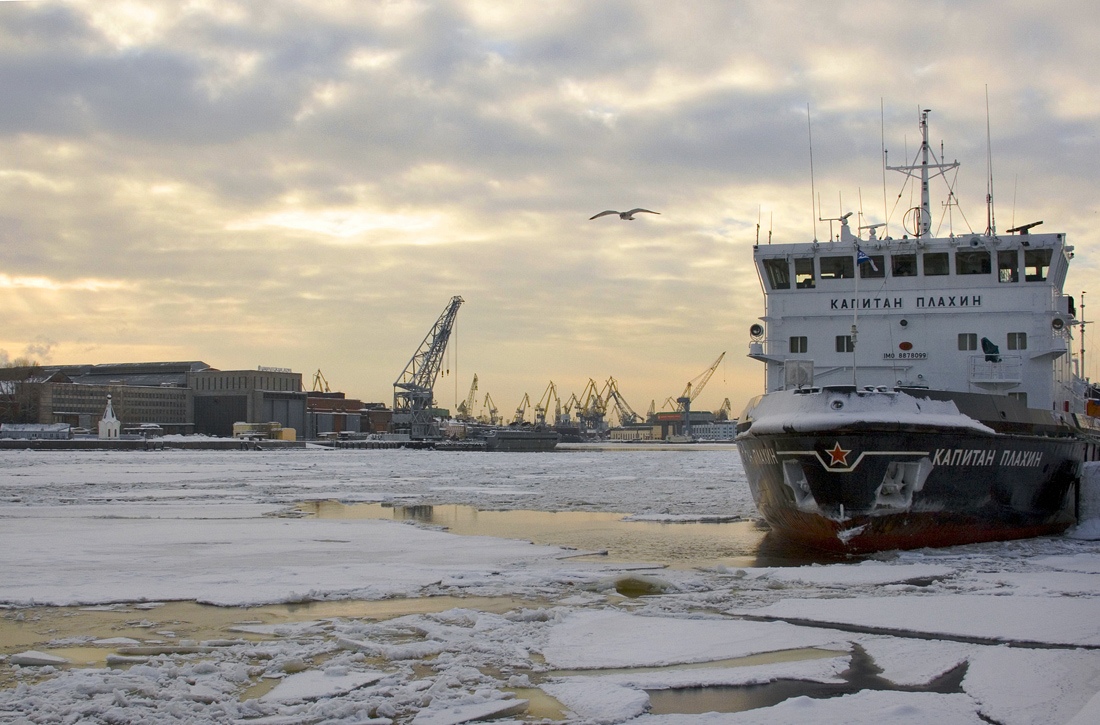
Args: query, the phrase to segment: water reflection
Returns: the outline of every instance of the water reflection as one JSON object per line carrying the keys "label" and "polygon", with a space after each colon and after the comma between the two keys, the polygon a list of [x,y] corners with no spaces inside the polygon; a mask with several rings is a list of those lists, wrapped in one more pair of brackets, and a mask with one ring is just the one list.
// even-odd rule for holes
{"label": "water reflection", "polygon": [[923,685],[899,686],[881,676],[882,670],[859,644],[853,644],[849,669],[839,675],[845,682],[835,683],[812,682],[797,680],[779,680],[757,685],[684,688],[649,691],[652,714],[697,714],[710,712],[729,713],[774,706],[792,697],[828,698],[857,693],[864,690],[878,690],[948,694],[963,693],[962,683],[968,668],[968,663],[963,663]]}
{"label": "water reflection", "polygon": [[[168,648],[220,639],[264,640],[275,636],[240,630],[243,625],[279,625],[305,621],[338,618],[382,620],[406,615],[441,612],[458,607],[499,614],[519,609],[548,606],[548,602],[514,597],[467,597],[440,596],[409,599],[316,601],[263,605],[251,607],[220,607],[188,601],[130,605],[108,605],[93,607],[37,607],[5,611],[0,618],[0,658],[28,650],[43,650],[69,659],[76,666],[88,665],[105,666],[107,656],[126,644],[109,643],[99,646],[54,647],[50,644],[61,640],[88,641],[109,638],[123,638],[141,644],[158,643]],[[12,675],[0,668],[0,688],[10,683]]]}
{"label": "water reflection", "polygon": [[768,534],[768,530],[752,521],[712,522],[631,521],[622,513],[569,511],[552,512],[525,510],[488,511],[462,505],[428,505],[344,504],[336,500],[302,502],[297,508],[306,515],[334,519],[383,519],[416,522],[445,528],[453,533],[517,539],[597,553],[609,561],[658,564],[675,568],[711,567],[720,565],[737,567],[790,566],[848,560],[802,548]]}

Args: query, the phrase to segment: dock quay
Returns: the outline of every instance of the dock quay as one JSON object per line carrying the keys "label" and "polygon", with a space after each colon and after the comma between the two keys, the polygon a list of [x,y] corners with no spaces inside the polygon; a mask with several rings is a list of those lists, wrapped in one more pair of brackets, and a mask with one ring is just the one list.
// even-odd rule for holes
{"label": "dock quay", "polygon": [[306,442],[300,441],[258,440],[196,437],[192,441],[184,438],[110,439],[82,438],[64,439],[8,439],[0,440],[0,450],[70,451],[77,450],[122,451],[183,450],[277,450],[305,448]]}

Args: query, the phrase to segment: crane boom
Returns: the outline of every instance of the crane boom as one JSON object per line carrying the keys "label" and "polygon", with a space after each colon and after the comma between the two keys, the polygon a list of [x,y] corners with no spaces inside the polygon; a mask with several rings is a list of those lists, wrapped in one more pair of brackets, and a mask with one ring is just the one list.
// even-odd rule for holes
{"label": "crane boom", "polygon": [[522,425],[525,421],[526,409],[531,405],[529,396],[526,392],[523,398],[517,408],[513,423],[516,425]]}
{"label": "crane boom", "polygon": [[555,414],[555,423],[561,412],[561,403],[559,398],[553,381],[550,381],[546,389],[535,406],[535,421],[537,425],[545,425],[547,412],[551,400],[555,401],[556,405]]}
{"label": "crane boom", "polygon": [[439,437],[438,427],[434,423],[431,413],[434,398],[433,384],[440,371],[445,350],[453,329],[459,306],[465,301],[459,296],[454,296],[426,336],[394,384],[394,416],[396,425],[408,424],[410,437],[416,439]]}
{"label": "crane boom", "polygon": [[473,416],[472,411],[475,398],[478,388],[478,376],[475,374],[466,399],[458,404],[458,411],[460,419],[472,419]]}
{"label": "crane boom", "polygon": [[692,402],[697,398],[723,359],[726,353],[723,351],[711,366],[697,377],[688,382],[680,398],[689,398]]}
{"label": "crane boom", "polygon": [[618,389],[617,381],[611,376],[607,382],[608,398],[614,402],[619,418],[620,425],[631,425],[637,423],[639,419],[638,415],[628,404]]}
{"label": "crane boom", "polygon": [[[482,405],[483,409],[482,417],[483,422],[487,422],[492,425],[496,425],[498,421],[497,416],[498,410],[490,394],[487,392]],[[486,421],[485,414],[486,410],[488,414]]]}
{"label": "crane boom", "polygon": [[691,403],[697,398],[724,357],[726,351],[723,351],[711,366],[705,371],[694,379],[688,382],[681,396],[677,398],[678,410],[683,411],[683,424],[684,434],[689,440],[691,436]]}

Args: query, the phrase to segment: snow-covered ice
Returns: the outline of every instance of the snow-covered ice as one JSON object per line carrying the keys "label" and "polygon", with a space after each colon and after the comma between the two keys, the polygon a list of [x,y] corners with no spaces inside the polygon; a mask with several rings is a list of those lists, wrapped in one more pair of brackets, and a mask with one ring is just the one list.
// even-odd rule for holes
{"label": "snow-covered ice", "polygon": [[282,679],[274,688],[259,698],[263,701],[290,703],[314,700],[341,695],[361,687],[377,682],[385,677],[387,673],[376,671],[351,671],[347,668],[341,667],[321,670],[312,669],[291,674]]}
{"label": "snow-covered ice", "polygon": [[[1100,543],[1082,536],[1087,520],[1070,536],[878,555],[858,561],[786,567],[765,559],[743,567],[723,560],[688,569],[671,560],[618,562],[542,542],[458,534],[410,521],[294,517],[294,503],[320,500],[473,506],[479,509],[628,513],[639,527],[756,518],[738,456],[729,445],[623,449],[578,448],[547,454],[496,454],[416,451],[148,452],[0,452],[0,722],[459,723],[494,717],[527,721],[662,724],[840,722],[1093,723],[1100,711]],[[792,681],[818,687],[850,687],[829,698],[801,696],[738,713],[652,713],[657,691],[755,686]],[[306,604],[454,597],[443,611],[396,607],[397,616],[325,615]],[[214,630],[201,632],[161,603],[184,600],[242,608]],[[66,632],[65,624],[108,614],[121,623],[92,632]],[[260,621],[251,606],[287,602],[282,621]],[[873,664],[874,683],[855,676],[857,654]],[[734,524],[712,523],[715,538],[732,535]],[[86,665],[88,648],[101,652],[98,664]],[[42,605],[85,605],[80,609],[53,610]]]}

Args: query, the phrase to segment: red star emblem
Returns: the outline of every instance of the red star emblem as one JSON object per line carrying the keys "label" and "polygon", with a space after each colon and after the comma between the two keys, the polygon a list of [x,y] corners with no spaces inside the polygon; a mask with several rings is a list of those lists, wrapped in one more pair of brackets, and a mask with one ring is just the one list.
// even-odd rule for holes
{"label": "red star emblem", "polygon": [[838,465],[847,466],[847,455],[852,451],[843,449],[842,449],[838,442],[836,442],[833,449],[824,451],[831,456],[830,466]]}

